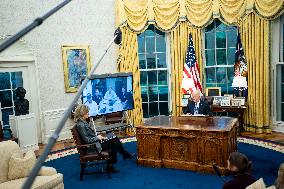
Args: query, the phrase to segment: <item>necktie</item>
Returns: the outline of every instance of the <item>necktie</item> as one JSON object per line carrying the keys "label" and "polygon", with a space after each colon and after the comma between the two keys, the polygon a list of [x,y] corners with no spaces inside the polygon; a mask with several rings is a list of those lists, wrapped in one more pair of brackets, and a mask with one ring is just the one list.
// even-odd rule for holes
{"label": "necktie", "polygon": [[195,103],[194,112],[194,114],[198,114],[198,110],[197,103]]}

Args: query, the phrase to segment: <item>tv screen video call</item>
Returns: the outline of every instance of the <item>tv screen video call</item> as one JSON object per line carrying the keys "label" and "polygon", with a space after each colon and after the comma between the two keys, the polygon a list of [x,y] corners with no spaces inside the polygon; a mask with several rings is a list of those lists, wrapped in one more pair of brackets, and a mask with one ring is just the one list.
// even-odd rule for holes
{"label": "tv screen video call", "polygon": [[95,75],[94,74],[88,82],[82,94],[82,103],[88,106],[90,110],[89,113],[90,116],[102,115],[122,111],[129,110],[133,109],[133,100],[132,77],[132,73],[119,73],[115,74]]}

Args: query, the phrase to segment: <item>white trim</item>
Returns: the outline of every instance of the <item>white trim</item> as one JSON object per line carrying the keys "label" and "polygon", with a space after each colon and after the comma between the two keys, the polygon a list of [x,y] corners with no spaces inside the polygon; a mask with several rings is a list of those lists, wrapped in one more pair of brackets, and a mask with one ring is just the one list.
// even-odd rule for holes
{"label": "white trim", "polygon": [[[37,66],[37,62],[34,51],[27,43],[27,42],[21,39],[5,50],[0,53],[0,68],[7,69],[7,68],[12,69],[16,69],[24,67],[27,69],[27,76],[24,81],[24,88],[27,81],[29,89],[26,92],[31,91],[27,94],[26,98],[28,98],[30,102],[30,112],[35,114],[37,129],[38,138],[38,142],[41,142],[41,129],[40,114],[41,106],[39,101],[40,97],[39,88],[39,76]],[[0,42],[4,41],[8,36],[0,36]]]}

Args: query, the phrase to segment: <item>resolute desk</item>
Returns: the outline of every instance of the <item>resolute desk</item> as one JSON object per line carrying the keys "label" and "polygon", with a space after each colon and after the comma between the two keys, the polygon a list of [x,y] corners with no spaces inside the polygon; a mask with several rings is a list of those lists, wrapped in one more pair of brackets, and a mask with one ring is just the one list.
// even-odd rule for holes
{"label": "resolute desk", "polygon": [[236,133],[238,122],[237,118],[223,117],[205,117],[183,116],[178,117],[170,116],[158,116],[147,119],[144,123],[136,126],[136,130],[138,149],[137,163],[144,166],[174,168],[210,173],[214,172],[212,165],[216,164],[220,167],[222,174],[226,173],[227,160],[231,152],[237,151],[237,146],[236,142],[237,138]]}

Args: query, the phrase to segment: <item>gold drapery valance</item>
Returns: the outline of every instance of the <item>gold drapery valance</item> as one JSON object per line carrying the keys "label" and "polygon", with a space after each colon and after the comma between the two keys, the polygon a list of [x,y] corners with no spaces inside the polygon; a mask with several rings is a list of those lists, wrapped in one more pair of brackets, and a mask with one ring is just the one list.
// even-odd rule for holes
{"label": "gold drapery valance", "polygon": [[140,32],[146,29],[149,23],[154,23],[157,28],[166,31],[173,29],[181,21],[187,21],[192,25],[196,27],[204,27],[210,23],[214,18],[218,18],[224,22],[230,24],[237,23],[239,19],[253,12],[263,19],[274,19],[283,13],[284,9],[284,0],[116,0],[116,27],[126,24],[132,30],[136,32]]}

